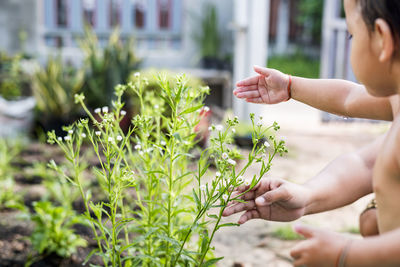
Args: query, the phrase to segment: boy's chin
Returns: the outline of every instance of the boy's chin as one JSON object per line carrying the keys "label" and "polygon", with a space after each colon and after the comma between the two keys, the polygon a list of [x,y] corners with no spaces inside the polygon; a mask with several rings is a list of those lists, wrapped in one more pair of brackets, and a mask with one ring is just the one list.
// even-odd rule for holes
{"label": "boy's chin", "polygon": [[399,92],[395,90],[391,90],[389,89],[385,90],[381,88],[377,89],[367,86],[365,86],[368,93],[373,96],[376,97],[388,97],[399,93]]}

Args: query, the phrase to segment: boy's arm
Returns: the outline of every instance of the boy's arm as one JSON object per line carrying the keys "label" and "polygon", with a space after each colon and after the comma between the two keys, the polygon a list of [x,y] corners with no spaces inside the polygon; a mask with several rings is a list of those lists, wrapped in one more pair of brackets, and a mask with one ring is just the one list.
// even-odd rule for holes
{"label": "boy's arm", "polygon": [[309,79],[298,77],[292,77],[292,98],[298,101],[302,102],[318,109],[343,116],[363,118],[391,121],[393,118],[389,97],[375,97],[370,95],[362,85],[348,81],[336,79]]}
{"label": "boy's arm", "polygon": [[[372,192],[372,171],[378,150],[383,140],[383,136],[377,139],[372,143],[358,151],[339,157],[333,161],[316,176],[303,185],[299,185],[278,179],[262,179],[253,189],[246,193],[241,198],[247,202],[232,203],[225,209],[223,215],[226,216],[245,211],[239,219],[239,223],[244,223],[249,220],[259,218],[276,221],[292,221],[297,219],[304,215],[330,210],[350,204],[361,197]],[[240,186],[234,194],[239,194],[246,191],[249,188],[245,186]]]}
{"label": "boy's arm", "polygon": [[347,205],[372,192],[372,176],[373,168],[377,155],[385,136],[383,135],[370,144],[355,152],[341,156],[333,161],[316,176],[303,185],[310,190],[311,194],[305,210],[305,214],[311,214],[326,211]]}
{"label": "boy's arm", "polygon": [[345,262],[346,266],[357,267],[373,267],[377,266],[384,267],[391,267],[400,266],[400,229],[395,229],[395,230],[382,234],[378,236],[370,237],[360,240],[354,240],[349,249],[348,254]]}
{"label": "boy's arm", "polygon": [[295,225],[294,230],[306,238],[306,240],[301,241],[294,246],[290,253],[294,260],[293,264],[295,267],[308,266],[336,266],[359,267],[391,267],[400,266],[400,228],[381,235],[362,239],[352,239],[347,235],[340,234],[306,225]]}
{"label": "boy's arm", "polygon": [[296,100],[304,103],[321,110],[344,116],[384,120],[392,121],[392,111],[389,99],[388,97],[376,97],[369,95],[363,86],[349,81],[334,79],[309,79],[298,77],[292,77],[291,86],[289,86],[289,76],[277,70],[255,66],[254,70],[259,74],[236,83],[237,87],[233,92],[236,97],[244,99],[248,102],[253,103],[275,104],[285,101],[289,98],[288,87],[291,87],[291,97]]}

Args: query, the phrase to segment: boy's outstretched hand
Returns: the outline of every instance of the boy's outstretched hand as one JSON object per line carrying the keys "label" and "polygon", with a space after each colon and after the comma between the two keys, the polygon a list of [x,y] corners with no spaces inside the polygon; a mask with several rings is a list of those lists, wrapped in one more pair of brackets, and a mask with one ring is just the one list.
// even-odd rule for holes
{"label": "boy's outstretched hand", "polygon": [[289,76],[277,70],[254,66],[254,70],[259,74],[257,75],[240,81],[236,84],[237,88],[233,92],[235,96],[239,98],[244,99],[248,102],[252,103],[267,104],[274,104],[282,102],[288,100],[289,98],[288,90],[287,90],[289,83]]}
{"label": "boy's outstretched hand", "polygon": [[303,266],[312,267],[325,267],[338,266],[337,264],[341,253],[345,253],[343,251],[350,239],[344,235],[304,225],[299,225],[294,227],[295,231],[306,238],[306,240],[300,242],[292,249],[290,253],[294,260],[293,266],[298,267]]}
{"label": "boy's outstretched hand", "polygon": [[[305,214],[305,210],[310,194],[306,187],[292,183],[279,179],[261,179],[259,183],[252,188],[251,190],[239,198],[246,202],[234,202],[230,203],[223,213],[223,216],[227,216],[244,211],[246,212],[239,218],[238,224],[242,224],[249,220],[259,218],[274,221],[291,221],[299,218]],[[235,197],[246,191],[250,187],[242,185],[236,189],[232,196]]]}

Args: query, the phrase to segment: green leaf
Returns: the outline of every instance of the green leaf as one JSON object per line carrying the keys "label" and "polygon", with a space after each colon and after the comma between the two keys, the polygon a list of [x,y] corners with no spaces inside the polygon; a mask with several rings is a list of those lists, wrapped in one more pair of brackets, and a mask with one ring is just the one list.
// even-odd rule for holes
{"label": "green leaf", "polygon": [[201,203],[197,194],[195,190],[196,189],[192,189],[193,194],[196,204],[199,210],[201,207]]}
{"label": "green leaf", "polygon": [[186,114],[191,113],[201,108],[202,106],[203,108],[203,104],[200,104],[193,107],[190,107],[182,111],[179,115],[183,115]]}
{"label": "green leaf", "polygon": [[219,261],[223,259],[225,257],[221,257],[217,258],[211,259],[205,262],[200,266],[205,267],[211,266],[215,264]]}
{"label": "green leaf", "polygon": [[223,227],[238,226],[240,226],[240,224],[236,223],[226,223],[224,224],[218,225],[217,230],[218,230]]}

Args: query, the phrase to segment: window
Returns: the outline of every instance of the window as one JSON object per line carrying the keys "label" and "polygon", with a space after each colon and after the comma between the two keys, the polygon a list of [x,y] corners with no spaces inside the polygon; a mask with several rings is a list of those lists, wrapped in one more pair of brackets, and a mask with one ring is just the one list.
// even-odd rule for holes
{"label": "window", "polygon": [[132,23],[136,29],[144,29],[145,27],[145,22],[146,8],[146,4],[144,0],[133,0],[132,3],[132,15],[133,21]]}
{"label": "window", "polygon": [[61,27],[67,27],[68,23],[67,16],[67,0],[56,0],[55,4],[56,14],[56,26]]}
{"label": "window", "polygon": [[158,0],[158,25],[160,29],[170,29],[171,27],[172,0]]}
{"label": "window", "polygon": [[89,25],[94,26],[95,24],[95,16],[96,4],[96,0],[83,0],[82,3],[83,10],[83,14],[84,22]]}
{"label": "window", "polygon": [[113,27],[117,26],[120,24],[121,14],[121,9],[122,5],[121,4],[122,0],[110,0],[110,18],[109,23],[110,21],[110,26]]}

